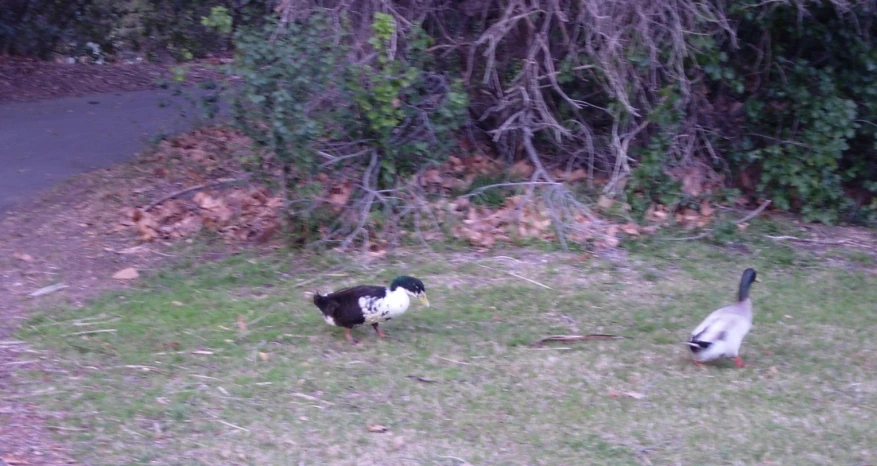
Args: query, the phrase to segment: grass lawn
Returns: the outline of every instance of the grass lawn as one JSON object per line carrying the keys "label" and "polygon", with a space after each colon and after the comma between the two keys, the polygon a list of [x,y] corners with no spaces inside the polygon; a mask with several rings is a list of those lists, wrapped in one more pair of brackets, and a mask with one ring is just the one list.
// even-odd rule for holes
{"label": "grass lawn", "polygon": [[[748,252],[699,243],[649,240],[611,258],[583,260],[578,255],[516,248],[485,256],[456,252],[398,253],[387,261],[358,265],[341,259],[239,256],[218,264],[180,267],[151,277],[139,289],[106,296],[86,309],[49,309],[33,317],[19,335],[58,361],[59,374],[34,376],[34,402],[64,415],[53,427],[90,464],[241,465],[418,465],[727,464],[846,465],[877,464],[877,278],[861,266],[874,267],[869,255],[829,261],[776,243],[752,243]],[[403,272],[424,280],[432,308],[413,303],[407,315],[381,326],[390,338],[381,342],[369,327],[353,331],[363,344],[350,347],[340,329],[326,326],[307,293],[360,283],[386,284]],[[692,364],[682,341],[707,313],[733,301],[742,270],[754,266],[763,282],[752,285],[756,322],[740,353],[750,367],[738,369],[729,361],[699,369]],[[625,340],[552,343],[536,349],[528,344],[550,334],[614,333]],[[386,432],[370,432],[369,425],[385,426]],[[548,289],[505,272],[545,284]]]}

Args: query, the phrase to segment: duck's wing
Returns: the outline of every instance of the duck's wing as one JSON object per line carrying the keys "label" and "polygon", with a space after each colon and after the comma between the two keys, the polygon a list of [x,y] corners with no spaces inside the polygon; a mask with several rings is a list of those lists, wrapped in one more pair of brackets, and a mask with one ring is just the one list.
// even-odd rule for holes
{"label": "duck's wing", "polygon": [[375,297],[380,298],[386,296],[386,288],[378,286],[360,285],[339,290],[329,294],[325,298],[341,303],[350,302],[358,303],[358,300],[363,297]]}
{"label": "duck's wing", "polygon": [[745,319],[730,306],[712,312],[691,334],[688,344],[693,347],[707,348],[713,343],[721,341],[726,341],[730,335],[734,334],[736,330],[745,324]]}
{"label": "duck's wing", "polygon": [[359,302],[360,298],[367,297],[383,297],[386,293],[385,287],[375,286],[361,285],[353,287],[342,289],[322,297],[324,305],[321,309],[325,315],[331,317],[337,326],[350,327],[363,324],[365,321],[364,314]]}

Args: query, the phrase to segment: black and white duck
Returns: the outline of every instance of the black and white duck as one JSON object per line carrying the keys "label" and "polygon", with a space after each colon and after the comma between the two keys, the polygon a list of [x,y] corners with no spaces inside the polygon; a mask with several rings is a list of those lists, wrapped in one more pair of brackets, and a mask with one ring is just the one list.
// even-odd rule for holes
{"label": "black and white duck", "polygon": [[415,297],[428,308],[429,304],[424,284],[421,280],[408,276],[399,276],[387,287],[362,285],[343,289],[327,294],[314,293],[313,302],[322,312],[325,321],[330,325],[344,328],[345,338],[352,344],[358,344],[351,334],[351,329],[363,325],[371,324],[378,336],[382,338],[387,337],[379,327],[379,323],[390,320],[403,314],[408,310],[410,303],[410,297]]}
{"label": "black and white duck", "polygon": [[754,269],[748,268],[743,272],[739,285],[737,302],[714,311],[694,329],[686,343],[692,352],[697,365],[724,357],[734,358],[737,367],[743,367],[744,363],[738,354],[744,339],[751,329],[753,320],[753,307],[749,294],[751,283],[760,281]]}

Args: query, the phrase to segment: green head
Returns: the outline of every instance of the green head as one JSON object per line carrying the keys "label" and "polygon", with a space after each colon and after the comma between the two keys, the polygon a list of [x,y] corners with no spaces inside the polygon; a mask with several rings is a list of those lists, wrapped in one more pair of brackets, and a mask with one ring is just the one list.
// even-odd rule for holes
{"label": "green head", "polygon": [[752,268],[747,268],[743,273],[741,277],[738,294],[738,301],[743,301],[748,298],[749,294],[749,288],[753,282],[761,282],[757,277],[756,271]]}
{"label": "green head", "polygon": [[399,276],[393,280],[390,286],[390,291],[393,291],[400,287],[405,290],[408,294],[418,298],[425,306],[429,307],[429,302],[427,298],[425,287],[422,281],[413,277],[407,276]]}

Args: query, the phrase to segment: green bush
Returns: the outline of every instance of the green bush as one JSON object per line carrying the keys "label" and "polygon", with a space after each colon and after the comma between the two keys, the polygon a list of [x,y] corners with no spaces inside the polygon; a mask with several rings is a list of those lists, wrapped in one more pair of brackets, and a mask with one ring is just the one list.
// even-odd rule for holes
{"label": "green bush", "polygon": [[322,14],[314,14],[303,20],[283,25],[275,22],[258,29],[241,29],[235,36],[236,59],[232,71],[243,79],[233,106],[236,124],[257,144],[259,157],[251,166],[266,175],[275,169],[283,172],[293,205],[306,205],[319,188],[314,179],[319,171],[355,167],[361,174],[365,168],[362,187],[373,191],[395,186],[400,177],[407,177],[426,165],[444,159],[454,139],[452,133],[464,122],[467,100],[460,83],[451,81],[441,73],[429,70],[428,56],[423,52],[430,38],[417,29],[399,39],[399,46],[392,56],[389,50],[391,40],[398,32],[391,16],[376,14],[372,26],[373,36],[368,42],[376,54],[374,62],[354,63],[349,60],[351,36],[344,28],[335,28]]}
{"label": "green bush", "polygon": [[[735,89],[737,97],[745,102],[743,133],[731,144],[730,159],[735,170],[754,168],[761,173],[757,190],[772,199],[778,208],[798,210],[808,219],[834,224],[846,213],[853,220],[868,220],[876,211],[877,204],[857,206],[847,193],[851,188],[872,196],[877,194],[877,96],[877,53],[873,43],[877,28],[866,6],[859,5],[842,16],[831,4],[810,3],[803,22],[799,21],[799,11],[794,5],[778,5],[761,12],[742,1],[733,12],[741,19],[739,35],[745,42],[730,66],[736,67],[738,73],[758,76],[762,82],[745,93]],[[759,50],[763,57],[772,57],[768,71],[756,70],[751,50]],[[765,36],[770,38],[768,49],[763,46]]]}

